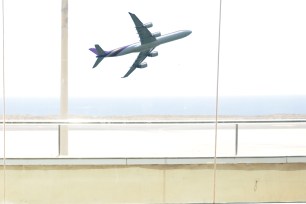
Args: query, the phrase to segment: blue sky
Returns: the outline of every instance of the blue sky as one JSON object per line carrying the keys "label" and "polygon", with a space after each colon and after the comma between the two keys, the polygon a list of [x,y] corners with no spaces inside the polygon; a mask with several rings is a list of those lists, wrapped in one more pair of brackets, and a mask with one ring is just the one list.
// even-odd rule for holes
{"label": "blue sky", "polygon": [[[69,0],[69,97],[107,97],[136,96],[140,97],[161,96],[215,96],[216,80],[219,1],[212,0],[200,1],[196,0],[186,1],[158,0],[153,3],[146,3],[140,0],[123,0],[113,1],[91,0]],[[306,65],[306,31],[305,24],[306,14],[304,10],[306,2],[302,0],[223,0],[222,10],[220,66],[220,95],[286,95],[291,94],[305,95],[306,80],[304,80]],[[8,97],[58,97],[60,88],[60,44],[61,0],[11,0],[5,2],[5,53],[6,93]],[[148,68],[136,71],[129,77],[125,79],[121,78],[127,71],[138,55],[133,54],[115,58],[107,58],[95,69],[91,69],[96,57],[87,49],[98,43],[104,50],[109,50],[138,41],[138,36],[128,12],[134,12],[144,23],[152,21],[153,27],[149,29],[153,32],[159,31],[163,34],[183,29],[189,29],[194,32],[186,38],[156,48],[160,55],[155,58],[147,58]]]}

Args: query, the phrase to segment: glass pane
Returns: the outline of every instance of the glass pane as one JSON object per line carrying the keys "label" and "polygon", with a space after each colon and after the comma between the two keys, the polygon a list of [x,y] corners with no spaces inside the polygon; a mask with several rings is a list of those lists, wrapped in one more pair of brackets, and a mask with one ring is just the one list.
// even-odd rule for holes
{"label": "glass pane", "polygon": [[[242,131],[239,131],[239,138],[243,140],[248,141],[255,145],[255,141],[251,142],[250,139],[255,140],[267,140],[263,143],[270,143],[271,147],[281,138],[286,137],[288,143],[291,137],[296,137],[296,144],[302,143],[304,127],[297,119],[305,119],[306,109],[306,93],[304,88],[306,84],[303,78],[306,62],[302,56],[306,53],[306,41],[304,37],[306,29],[300,26],[305,16],[301,8],[303,3],[298,1],[293,3],[289,1],[285,1],[276,3],[250,2],[241,1],[225,2],[224,5],[222,31],[223,32],[222,43],[220,91],[221,95],[220,104],[220,115],[225,119],[247,121],[268,121],[262,125],[241,125]],[[288,18],[282,14],[284,10],[293,13]],[[266,152],[267,155],[279,155],[280,153],[273,152],[273,148],[270,148],[270,153]],[[291,155],[290,150],[284,149],[281,155]],[[254,152],[244,154],[256,156]],[[257,15],[258,11],[262,12],[260,16]],[[257,150],[262,147],[256,146]],[[250,136],[254,134],[258,137]],[[291,152],[297,152],[293,149]],[[287,121],[291,123],[283,123]],[[295,148],[294,144],[291,148]]]}
{"label": "glass pane", "polygon": [[[69,5],[61,5],[67,1],[37,0],[5,0],[5,72],[7,112],[6,141],[0,136],[0,157],[3,157],[3,147],[6,146],[7,166],[0,169],[0,200],[11,203],[134,203],[185,203],[236,202],[270,202],[305,201],[305,167],[306,99],[304,74],[306,47],[304,20],[305,1],[223,1],[222,8],[219,107],[219,124],[215,126],[217,56],[218,46],[219,1],[166,1],[158,0],[150,3],[139,0],[102,1],[98,0],[69,1]],[[185,38],[153,48],[159,53],[147,52],[147,69],[135,69],[128,77],[123,78],[135,61],[138,67],[145,67],[141,60],[137,61],[138,52],[116,57],[105,57],[105,53],[116,55],[126,48],[121,47],[140,40],[129,12],[133,13],[144,23],[151,22],[155,25],[149,31],[154,32],[160,31],[162,35],[179,30],[192,30],[191,34]],[[62,65],[68,60],[68,115],[61,112],[61,93],[64,89],[65,81],[61,77]],[[60,31],[68,31],[68,59],[62,56],[60,51],[66,49]],[[218,136],[217,157],[217,168],[214,172],[215,132]],[[96,68],[92,69],[95,61],[104,58]],[[68,19],[68,27],[60,24]],[[106,52],[119,47],[116,51]]]}
{"label": "glass pane", "polygon": [[[222,10],[221,52],[220,67],[220,120],[226,122],[226,126],[220,125],[218,131],[232,130],[225,136],[218,135],[218,156],[229,156],[228,161],[233,165],[231,169],[225,164],[220,164],[218,172],[216,193],[218,202],[263,202],[272,202],[301,201],[305,199],[300,190],[302,182],[298,179],[298,172],[304,172],[305,144],[306,123],[305,112],[306,96],[305,87],[306,83],[304,79],[306,62],[304,57],[306,53],[306,30],[303,26],[306,15],[303,9],[305,2],[301,1],[223,1]],[[226,142],[225,138],[231,141],[231,150],[226,154],[221,154],[225,147],[221,145]],[[281,186],[292,186],[289,188],[278,188]]]}
{"label": "glass pane", "polygon": [[[213,155],[213,125],[192,124],[193,121],[203,121],[211,120],[215,110],[216,54],[217,42],[218,2],[176,1],[177,9],[173,10],[173,1],[160,1],[150,4],[150,11],[142,2],[137,0],[120,2],[120,8],[116,2],[91,1],[69,2],[69,113],[71,118],[93,121],[124,123],[115,125],[97,125],[80,127],[70,126],[69,137],[69,156],[76,157],[198,157]],[[122,78],[137,58],[138,52],[116,57],[105,57],[97,67],[92,69],[96,59],[95,54],[87,50],[98,44],[107,52],[118,47],[131,44],[140,40],[134,24],[128,12],[135,13],[142,23],[152,22],[154,26],[148,29],[153,33],[160,31],[162,35],[179,30],[192,30],[192,34],[185,38],[156,47],[154,50],[159,52],[158,57],[147,57],[144,61],[148,63],[147,69],[136,69],[128,78]],[[129,125],[128,122],[146,122],[146,124]],[[185,9],[194,11],[183,15]],[[188,122],[192,125],[181,125],[182,122]],[[176,124],[165,124],[172,121]],[[113,16],[116,9],[116,17]]]}
{"label": "glass pane", "polygon": [[48,125],[37,126],[34,122],[50,121],[58,118],[59,113],[60,73],[60,1],[41,1],[33,0],[25,1],[13,0],[5,2],[5,60],[6,116],[8,122],[7,131],[7,149],[6,153],[7,157],[55,157],[58,153],[58,136],[57,125],[52,127]]}

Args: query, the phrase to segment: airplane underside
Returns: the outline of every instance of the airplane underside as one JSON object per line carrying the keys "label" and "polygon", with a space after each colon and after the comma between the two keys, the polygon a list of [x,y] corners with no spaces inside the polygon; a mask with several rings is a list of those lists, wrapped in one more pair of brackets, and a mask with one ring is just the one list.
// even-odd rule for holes
{"label": "airplane underside", "polygon": [[138,56],[126,74],[121,78],[126,78],[137,68],[143,68],[147,67],[147,63],[143,62],[147,57],[154,57],[158,56],[158,52],[153,50],[158,46],[162,44],[183,38],[191,34],[191,31],[185,30],[178,31],[161,36],[160,32],[152,33],[147,29],[154,25],[150,23],[143,24],[138,18],[135,14],[129,13],[134,23],[140,39],[140,43],[136,43],[125,46],[109,51],[104,51],[97,43],[94,48],[90,48],[89,50],[96,54],[96,61],[92,68],[94,68],[106,57],[115,57],[137,52],[139,52]]}

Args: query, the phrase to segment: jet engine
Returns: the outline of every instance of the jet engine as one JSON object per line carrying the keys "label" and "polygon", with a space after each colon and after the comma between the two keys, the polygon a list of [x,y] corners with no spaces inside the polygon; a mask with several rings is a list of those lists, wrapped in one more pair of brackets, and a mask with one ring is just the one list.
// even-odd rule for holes
{"label": "jet engine", "polygon": [[158,56],[158,52],[157,51],[153,51],[147,55],[150,57],[154,57]]}
{"label": "jet engine", "polygon": [[145,62],[139,64],[138,63],[137,68],[146,68],[147,67],[147,63]]}
{"label": "jet engine", "polygon": [[143,25],[147,28],[150,28],[154,25],[150,22]]}
{"label": "jet engine", "polygon": [[160,32],[156,32],[151,35],[155,37],[160,37],[161,35],[161,33]]}

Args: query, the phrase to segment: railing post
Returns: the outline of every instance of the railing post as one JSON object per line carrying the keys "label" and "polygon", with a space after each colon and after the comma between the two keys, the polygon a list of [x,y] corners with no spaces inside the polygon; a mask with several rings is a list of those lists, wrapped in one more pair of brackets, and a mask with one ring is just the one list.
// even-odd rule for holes
{"label": "railing post", "polygon": [[238,124],[235,124],[235,154],[237,157],[238,153]]}
{"label": "railing post", "polygon": [[68,131],[68,126],[66,125],[58,125],[58,152],[59,150],[58,154],[59,156],[63,156],[68,155],[68,139],[67,135]]}

